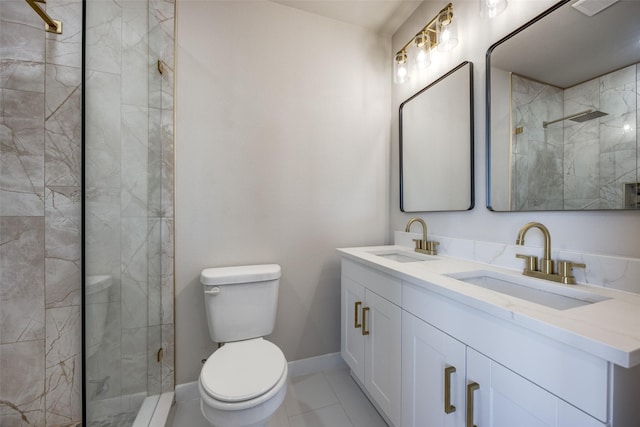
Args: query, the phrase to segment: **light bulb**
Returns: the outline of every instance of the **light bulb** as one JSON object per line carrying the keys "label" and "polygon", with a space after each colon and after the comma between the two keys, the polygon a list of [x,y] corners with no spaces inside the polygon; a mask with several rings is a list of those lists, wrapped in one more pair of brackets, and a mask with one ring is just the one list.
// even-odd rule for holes
{"label": "light bulb", "polygon": [[422,50],[419,50],[416,56],[416,62],[419,68],[425,68],[428,66],[429,60],[425,51],[425,50],[420,49]]}
{"label": "light bulb", "polygon": [[426,69],[431,63],[430,53],[431,47],[431,42],[427,32],[423,32],[414,38],[415,49],[413,51],[413,60],[415,68],[419,71]]}
{"label": "light bulb", "polygon": [[451,35],[450,31],[447,27],[443,27],[443,29],[441,35],[441,43],[445,43],[449,42]]}
{"label": "light bulb", "polygon": [[448,10],[440,16],[438,20],[437,31],[438,51],[448,51],[453,49],[458,44],[457,33],[457,27],[456,20],[453,19],[453,14],[451,10]]}
{"label": "light bulb", "polygon": [[408,80],[409,76],[408,70],[407,55],[404,50],[397,53],[394,59],[394,82],[397,84],[403,84]]}
{"label": "light bulb", "polygon": [[493,18],[497,16],[503,12],[506,8],[508,4],[507,0],[480,0],[480,13],[481,17],[486,18]]}

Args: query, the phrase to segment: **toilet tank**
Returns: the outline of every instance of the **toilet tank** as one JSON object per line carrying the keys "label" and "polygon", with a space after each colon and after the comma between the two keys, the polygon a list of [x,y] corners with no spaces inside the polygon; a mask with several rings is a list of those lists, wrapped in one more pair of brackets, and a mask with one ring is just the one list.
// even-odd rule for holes
{"label": "toilet tank", "polygon": [[277,308],[279,281],[281,274],[281,266],[274,264],[256,265],[212,268],[207,268],[202,271],[200,280],[204,290],[204,298],[210,336],[214,342],[230,342],[266,336],[273,332]]}

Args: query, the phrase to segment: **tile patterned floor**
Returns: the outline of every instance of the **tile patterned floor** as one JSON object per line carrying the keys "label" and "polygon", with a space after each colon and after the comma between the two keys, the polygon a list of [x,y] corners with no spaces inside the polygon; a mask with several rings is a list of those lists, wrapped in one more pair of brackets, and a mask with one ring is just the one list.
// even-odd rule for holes
{"label": "tile patterned floor", "polygon": [[[269,427],[387,427],[387,425],[350,376],[347,368],[289,378],[287,393],[284,402],[269,423]],[[200,412],[199,399],[177,401],[172,427],[210,427]]]}

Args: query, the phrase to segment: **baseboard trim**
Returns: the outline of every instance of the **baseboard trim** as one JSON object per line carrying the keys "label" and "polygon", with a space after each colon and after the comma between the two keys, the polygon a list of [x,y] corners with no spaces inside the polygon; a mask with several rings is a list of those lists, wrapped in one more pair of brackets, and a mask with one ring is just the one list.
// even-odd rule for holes
{"label": "baseboard trim", "polygon": [[347,365],[343,360],[339,352],[337,352],[289,362],[288,365],[289,377],[295,377],[329,370],[342,369],[346,369]]}

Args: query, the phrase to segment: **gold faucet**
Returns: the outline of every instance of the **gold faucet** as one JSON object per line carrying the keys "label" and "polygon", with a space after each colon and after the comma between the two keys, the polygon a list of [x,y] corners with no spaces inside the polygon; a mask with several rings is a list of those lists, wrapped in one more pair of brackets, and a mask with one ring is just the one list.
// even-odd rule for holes
{"label": "gold faucet", "polygon": [[[549,231],[543,224],[535,222],[530,222],[521,228],[518,234],[516,241],[517,245],[524,245],[524,237],[528,230],[532,228],[538,228],[543,233],[545,242],[543,258],[541,259],[540,272],[547,274],[553,274],[553,261],[551,258],[551,239]],[[526,256],[518,254],[516,256],[523,259]],[[527,261],[527,267],[529,267],[531,262]]]}
{"label": "gold faucet", "polygon": [[410,219],[406,226],[405,231],[410,232],[411,225],[415,222],[421,223],[423,230],[423,239],[412,239],[415,243],[415,251],[421,253],[432,255],[437,255],[436,245],[439,245],[439,242],[431,241],[427,241],[427,225],[423,219],[416,217]]}
{"label": "gold faucet", "polygon": [[554,274],[554,262],[551,258],[551,238],[549,230],[543,224],[536,222],[531,222],[524,225],[518,233],[516,240],[516,245],[524,245],[524,239],[526,232],[532,228],[538,228],[543,234],[545,240],[543,257],[540,261],[540,269],[537,268],[538,262],[537,257],[520,254],[516,254],[516,257],[521,258],[525,260],[525,267],[523,271],[523,275],[549,280],[566,284],[576,284],[576,280],[572,273],[572,267],[586,268],[585,263],[577,263],[570,261],[558,261],[558,272]]}

